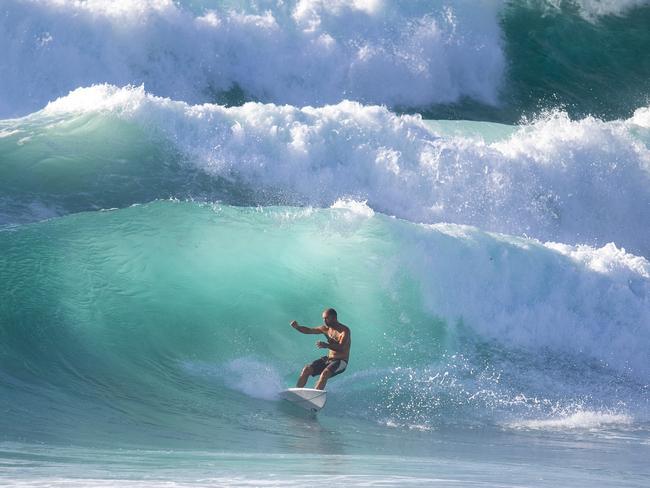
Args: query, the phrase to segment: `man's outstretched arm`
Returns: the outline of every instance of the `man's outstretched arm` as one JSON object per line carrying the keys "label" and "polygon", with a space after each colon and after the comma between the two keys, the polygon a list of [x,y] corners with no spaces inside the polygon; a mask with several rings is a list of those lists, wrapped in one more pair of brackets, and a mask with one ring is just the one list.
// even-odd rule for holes
{"label": "man's outstretched arm", "polygon": [[299,325],[295,320],[290,323],[292,327],[302,333],[307,334],[321,334],[323,333],[322,326],[316,327],[317,328],[312,328]]}

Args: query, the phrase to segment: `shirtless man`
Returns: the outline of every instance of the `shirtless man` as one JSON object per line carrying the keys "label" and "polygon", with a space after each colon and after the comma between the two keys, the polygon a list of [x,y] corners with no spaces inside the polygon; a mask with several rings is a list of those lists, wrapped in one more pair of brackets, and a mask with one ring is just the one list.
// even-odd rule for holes
{"label": "shirtless man", "polygon": [[314,388],[323,390],[328,379],[345,371],[348,363],[351,343],[351,336],[350,329],[345,325],[338,322],[336,309],[330,308],[323,312],[322,316],[324,324],[314,328],[307,327],[299,325],[294,319],[290,324],[293,328],[304,334],[324,334],[329,342],[317,341],[316,346],[320,349],[329,348],[328,355],[314,361],[304,367],[299,378],[296,386],[300,388],[304,387],[309,376],[321,375]]}

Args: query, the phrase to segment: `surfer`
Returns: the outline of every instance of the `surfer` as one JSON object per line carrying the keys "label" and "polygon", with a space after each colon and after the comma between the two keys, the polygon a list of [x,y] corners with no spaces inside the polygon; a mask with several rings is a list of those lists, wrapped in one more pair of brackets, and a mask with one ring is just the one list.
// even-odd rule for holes
{"label": "surfer", "polygon": [[348,364],[351,341],[350,329],[345,325],[338,322],[336,309],[329,308],[322,313],[324,324],[313,328],[299,325],[294,319],[290,324],[293,328],[304,334],[324,334],[327,338],[327,342],[317,341],[316,346],[320,349],[329,349],[328,355],[320,358],[305,366],[302,371],[297,383],[297,388],[303,388],[309,376],[315,376],[320,375],[315,387],[316,389],[323,390],[329,378],[344,372]]}

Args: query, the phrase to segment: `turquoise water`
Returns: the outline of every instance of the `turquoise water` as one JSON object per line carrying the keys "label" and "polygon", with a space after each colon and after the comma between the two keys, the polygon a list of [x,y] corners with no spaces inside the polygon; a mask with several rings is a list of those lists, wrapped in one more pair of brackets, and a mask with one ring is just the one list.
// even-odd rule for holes
{"label": "turquoise water", "polygon": [[[5,45],[0,90],[0,486],[310,486],[327,482],[348,486],[648,486],[650,446],[650,232],[650,130],[647,1],[615,2],[212,2],[130,1],[117,4],[12,0],[0,6],[0,44]],[[295,333],[289,321],[317,326],[322,309],[333,306],[352,331],[353,346],[348,370],[328,383],[328,404],[316,417],[293,409],[278,399],[278,391],[294,384],[302,367],[320,355],[311,336]]]}

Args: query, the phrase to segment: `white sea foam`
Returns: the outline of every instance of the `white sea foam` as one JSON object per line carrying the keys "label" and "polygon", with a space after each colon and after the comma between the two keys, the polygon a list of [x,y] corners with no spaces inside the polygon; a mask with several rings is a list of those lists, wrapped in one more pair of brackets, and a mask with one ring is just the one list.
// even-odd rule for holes
{"label": "white sea foam", "polygon": [[0,138],[10,137],[11,136],[21,133],[21,131],[19,130],[4,130],[0,129]]}
{"label": "white sea foam", "polygon": [[544,419],[528,420],[524,420],[508,423],[509,427],[517,429],[546,430],[595,430],[604,428],[619,427],[625,427],[631,425],[633,420],[630,416],[625,414],[594,411],[578,411],[571,414]]}
{"label": "white sea foam", "polygon": [[[198,480],[179,480],[172,477],[151,480],[127,479],[113,479],[91,478],[82,476],[66,477],[53,477],[29,479],[13,478],[7,479],[11,486],[17,488],[77,488],[207,488],[212,487],[255,488],[262,487],[275,488],[310,488],[314,486],[331,484],[333,478],[343,486],[365,488],[371,486],[411,486],[416,487],[439,484],[443,481],[448,481],[450,485],[457,485],[461,483],[452,477],[448,480],[435,477],[383,474],[378,475],[362,474],[342,474],[338,473],[334,476],[330,474],[299,474],[273,475],[254,473],[250,475],[239,475],[203,477]],[[333,463],[341,462],[338,458]]]}
{"label": "white sea foam", "polygon": [[336,209],[342,209],[346,210],[350,212],[354,215],[365,217],[371,217],[374,215],[374,211],[367,205],[367,201],[357,201],[349,199],[339,199],[330,207]]}
{"label": "white sea foam", "polygon": [[650,219],[650,150],[636,134],[645,114],[641,109],[628,121],[604,122],[591,117],[572,122],[564,112],[553,112],[490,143],[477,134],[476,123],[467,137],[438,135],[417,116],[398,116],[385,108],[346,101],[319,108],[250,103],[229,109],[218,105],[192,105],[146,94],[143,87],[118,88],[107,84],[77,90],[49,104],[41,114],[63,118],[78,112],[93,112],[134,122],[174,143],[196,165],[207,173],[283,195],[283,203],[329,206],[340,200],[366,201],[369,208],[417,222],[449,222],[473,225],[489,230],[572,244],[586,243],[601,246],[611,241],[638,254],[650,255],[650,234],[646,224]]}
{"label": "white sea foam", "polygon": [[[578,7],[581,14],[588,20],[596,20],[604,16],[613,15],[622,16],[627,14],[631,9],[650,5],[650,0],[573,0],[574,4]],[[558,9],[563,3],[561,0],[546,0],[548,4]]]}
{"label": "white sea foam", "polygon": [[194,103],[214,99],[215,94],[238,85],[248,96],[258,100],[299,105],[332,103],[347,98],[369,103],[416,106],[455,101],[464,96],[495,105],[505,66],[498,20],[499,0],[416,2],[352,1],[295,0],[282,2],[261,1],[236,10],[224,7],[193,13],[171,0],[122,0],[118,2],[66,0],[4,0],[0,20],[0,43],[3,47],[0,70],[3,74],[0,95],[0,116],[26,114],[77,87],[103,82],[118,84],[145,84],[150,92]]}
{"label": "white sea foam", "polygon": [[630,120],[630,122],[644,128],[650,128],[650,107],[643,107],[636,110]]}

